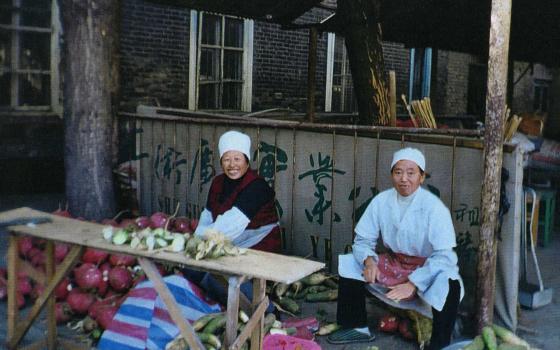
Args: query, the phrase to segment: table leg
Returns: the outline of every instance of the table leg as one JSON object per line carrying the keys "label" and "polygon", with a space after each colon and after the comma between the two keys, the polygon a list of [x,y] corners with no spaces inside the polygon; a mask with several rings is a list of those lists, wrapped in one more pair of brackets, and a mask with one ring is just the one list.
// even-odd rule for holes
{"label": "table leg", "polygon": [[181,335],[189,345],[190,349],[195,350],[203,350],[205,349],[200,340],[196,335],[194,330],[190,324],[186,322],[177,304],[175,299],[159,273],[153,262],[146,258],[140,258],[139,256],[138,261],[149,280],[153,283],[154,287],[165,304],[172,319],[180,330]]}
{"label": "table leg", "polygon": [[239,304],[240,286],[244,279],[244,277],[232,276],[228,278],[228,285],[227,316],[225,335],[224,344],[224,348],[227,349],[234,343],[237,336],[238,317],[239,309]]}
{"label": "table leg", "polygon": [[[58,284],[76,264],[84,249],[84,246],[73,246],[62,263],[57,270],[53,277],[45,288],[44,292],[36,299],[35,303],[29,311],[25,321],[18,325],[16,329],[14,326],[12,337],[8,337],[8,348],[11,349],[17,348],[19,343],[46,304],[47,300],[52,294]],[[17,255],[17,248],[15,254]],[[13,262],[11,265],[15,265]],[[15,276],[15,271],[13,273]]]}
{"label": "table leg", "polygon": [[[55,299],[54,293],[49,296],[47,303],[47,348],[50,350],[55,350],[56,348],[57,330],[56,326],[55,309]],[[55,268],[54,257],[54,241],[47,241],[46,250],[46,280],[51,281],[54,275]]]}
{"label": "table leg", "polygon": [[[254,278],[253,283],[253,299],[252,303],[254,311],[255,312],[261,303],[266,297],[266,281],[263,279]],[[264,316],[264,310],[260,317],[260,319],[251,336],[251,350],[260,350],[262,347],[263,332]],[[268,302],[266,302],[266,306],[268,306]]]}
{"label": "table leg", "polygon": [[7,274],[8,280],[7,297],[7,340],[14,337],[16,324],[18,320],[18,313],[16,290],[17,273],[18,253],[17,249],[18,243],[18,238],[15,234],[10,234],[9,241],[8,255],[7,259],[8,269]]}

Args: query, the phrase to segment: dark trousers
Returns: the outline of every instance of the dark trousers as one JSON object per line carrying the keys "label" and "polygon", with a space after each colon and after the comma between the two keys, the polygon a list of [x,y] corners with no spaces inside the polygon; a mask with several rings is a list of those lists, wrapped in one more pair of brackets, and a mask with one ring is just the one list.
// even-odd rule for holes
{"label": "dark trousers", "polygon": [[[337,323],[344,328],[359,328],[367,326],[367,314],[365,304],[366,291],[364,282],[352,279],[341,278],[339,282],[339,288],[337,310]],[[454,326],[457,314],[460,296],[460,285],[458,281],[454,280],[449,280],[449,292],[442,311],[438,311],[432,308],[433,319],[432,334],[428,350],[439,350],[450,344],[451,336]]]}

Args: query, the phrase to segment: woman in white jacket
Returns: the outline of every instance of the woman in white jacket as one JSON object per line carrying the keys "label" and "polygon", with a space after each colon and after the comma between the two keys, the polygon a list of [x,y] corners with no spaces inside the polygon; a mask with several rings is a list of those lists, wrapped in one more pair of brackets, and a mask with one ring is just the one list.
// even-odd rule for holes
{"label": "woman in white jacket", "polygon": [[[453,249],[456,245],[455,233],[450,213],[446,206],[434,195],[421,187],[425,177],[425,158],[419,150],[405,147],[394,154],[391,166],[392,188],[378,194],[371,202],[357,224],[352,253],[359,267],[363,280],[342,277],[339,286],[339,297],[337,313],[337,322],[342,326],[342,330],[332,334],[328,339],[332,343],[338,344],[374,340],[367,326],[364,283],[378,283],[390,288],[387,297],[394,300],[404,300],[419,296],[432,307],[433,327],[430,349],[440,349],[449,344],[457,313],[458,305],[464,293],[462,282],[457,264],[457,256]],[[387,253],[377,254],[376,248],[380,237]],[[339,267],[339,271],[349,268]]]}

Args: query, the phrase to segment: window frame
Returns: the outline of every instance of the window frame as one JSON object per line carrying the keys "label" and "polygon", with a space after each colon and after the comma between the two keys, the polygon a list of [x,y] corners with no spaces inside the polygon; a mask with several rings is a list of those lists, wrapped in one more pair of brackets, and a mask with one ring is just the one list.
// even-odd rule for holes
{"label": "window frame", "polygon": [[[253,43],[254,20],[242,19],[243,23],[243,40],[242,48],[235,48],[224,45],[224,25],[226,17],[239,19],[241,18],[219,14],[211,14],[219,16],[222,20],[221,31],[221,41],[220,45],[205,45],[201,44],[202,34],[201,30],[202,26],[201,16],[204,16],[205,12],[193,10],[190,13],[189,56],[189,87],[188,108],[191,110],[199,110],[199,97],[201,81],[200,78],[200,59],[202,48],[206,47],[210,48],[214,47],[220,49],[220,67],[219,71],[218,84],[233,82],[237,82],[241,83],[241,96],[240,111],[251,112],[252,88]],[[242,52],[242,74],[241,79],[223,79],[224,61],[224,51],[229,50]],[[210,110],[226,110],[230,111],[232,109],[221,109],[221,100],[218,102],[219,108]],[[211,84],[217,82],[202,82],[202,84]]]}
{"label": "window frame", "polygon": [[[21,0],[11,0],[11,14],[12,20],[10,25],[0,24],[0,29],[6,30],[10,38],[10,67],[8,72],[12,73],[10,84],[10,105],[0,106],[0,112],[53,112],[62,116],[62,108],[60,94],[60,81],[59,74],[60,52],[60,45],[59,40],[61,33],[61,26],[59,18],[59,8],[56,0],[51,0],[51,15],[49,28],[20,25],[15,25],[12,23],[20,23],[21,13]],[[50,49],[49,47],[50,63],[48,69],[20,69],[21,53],[20,41],[24,33],[50,33]],[[50,90],[49,103],[44,105],[21,105],[19,93],[19,74],[31,74],[50,75]]]}
{"label": "window frame", "polygon": [[[340,111],[335,111],[338,113],[352,113],[357,112],[357,106],[355,102],[355,96],[351,73],[346,50],[347,49],[343,49],[341,62],[342,62],[340,74],[336,74],[341,78],[341,83],[337,85],[340,89]],[[336,43],[337,37],[335,33],[327,33],[327,68],[326,75],[325,98],[325,112],[333,112],[333,96],[334,80],[335,76],[334,71]],[[349,90],[353,94],[348,102],[347,94]],[[343,45],[341,45],[345,48],[343,37],[341,38]],[[351,106],[347,106],[347,102],[353,105]]]}

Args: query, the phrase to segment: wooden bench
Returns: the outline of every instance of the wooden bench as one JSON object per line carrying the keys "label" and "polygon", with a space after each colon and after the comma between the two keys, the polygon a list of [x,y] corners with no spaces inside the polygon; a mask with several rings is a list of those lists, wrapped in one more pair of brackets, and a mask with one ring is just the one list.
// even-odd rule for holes
{"label": "wooden bench", "polygon": [[[29,348],[40,348],[45,346],[49,349],[80,349],[85,347],[57,338],[55,311],[54,289],[78,262],[86,247],[90,247],[116,253],[136,256],[140,265],[166,305],[171,317],[179,329],[181,334],[193,350],[205,349],[190,324],[183,319],[181,312],[173,296],[167,287],[152,260],[181,264],[190,268],[219,274],[226,277],[228,284],[228,292],[227,319],[224,345],[226,349],[238,350],[251,336],[251,350],[262,348],[262,332],[264,313],[269,303],[264,288],[267,280],[289,284],[323,268],[325,264],[301,258],[250,250],[245,255],[224,257],[216,259],[196,261],[180,253],[167,252],[162,250],[148,251],[135,250],[127,246],[116,246],[104,240],[102,236],[103,225],[61,217],[27,208],[20,208],[0,213],[0,222],[23,218],[49,217],[53,222],[32,226],[13,226],[9,227],[8,270],[8,284],[7,345],[9,349],[17,349],[20,342],[43,309],[47,308],[47,337]],[[46,273],[42,278],[48,283],[29,311],[25,320],[20,321],[16,300],[16,289],[17,271],[22,267],[30,269],[24,262],[19,259],[17,244],[19,235],[29,235],[47,240],[46,252],[47,258]],[[243,331],[236,338],[240,296],[240,286],[244,281],[253,279],[252,315]],[[65,259],[55,270],[54,259],[54,242],[70,243],[72,247]],[[35,272],[35,278],[41,278],[41,273]]]}

